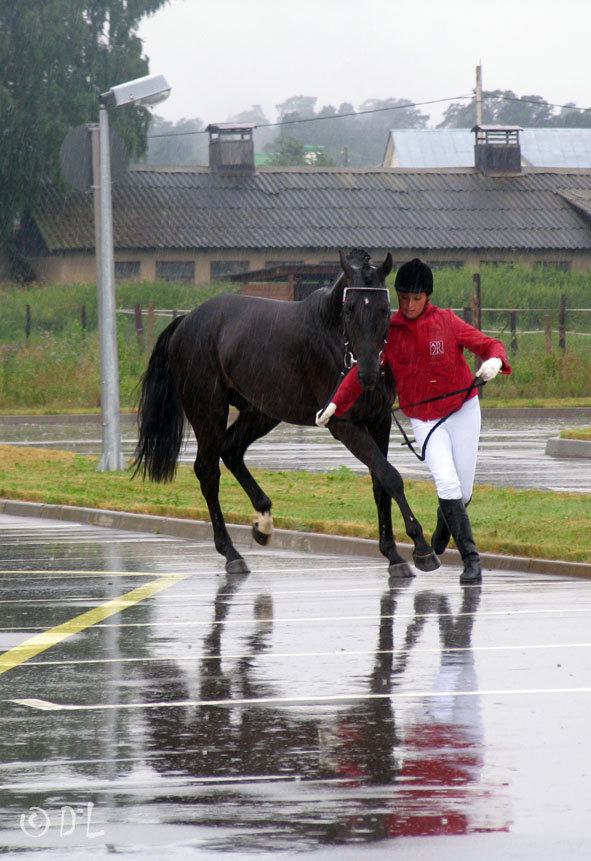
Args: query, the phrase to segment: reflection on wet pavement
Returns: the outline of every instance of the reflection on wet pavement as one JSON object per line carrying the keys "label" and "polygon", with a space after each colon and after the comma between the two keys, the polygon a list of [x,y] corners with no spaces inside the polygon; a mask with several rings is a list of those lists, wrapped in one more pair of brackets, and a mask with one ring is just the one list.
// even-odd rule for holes
{"label": "reflection on wet pavement", "polygon": [[[4,610],[0,644],[6,653],[43,632],[51,647],[1,673],[0,816],[3,846],[12,851],[44,848],[43,858],[62,858],[65,847],[85,858],[115,852],[146,858],[227,856],[233,858],[309,851],[322,858],[338,848],[353,858],[392,857],[393,848],[430,846],[434,857],[445,857],[452,835],[464,835],[462,858],[553,857],[565,834],[574,835],[581,851],[591,851],[588,787],[591,748],[588,742],[591,596],[586,581],[487,571],[483,587],[459,587],[457,570],[450,568],[388,584],[386,566],[378,561],[245,547],[253,574],[227,578],[211,544],[3,515],[0,519],[0,604]],[[162,576],[172,576],[168,588],[62,640],[51,641],[54,628]],[[514,856],[510,850],[526,837],[533,856]]]}
{"label": "reflection on wet pavement", "polygon": [[[537,488],[558,491],[588,493],[591,486],[591,463],[589,459],[555,458],[545,455],[546,440],[559,435],[561,429],[589,425],[588,413],[541,416],[536,412],[528,419],[495,415],[495,411],[485,411],[483,422],[476,476],[476,483],[526,488]],[[264,438],[254,443],[247,453],[246,461],[253,468],[324,471],[345,466],[355,472],[366,474],[366,467],[358,461],[324,429],[310,428],[282,424]],[[11,417],[0,417],[0,443],[25,444],[98,455],[102,452],[99,417],[80,418],[48,417],[16,420]],[[406,447],[401,447],[402,440],[398,431],[393,430],[390,445],[390,460],[406,479],[430,479],[427,467],[418,461]],[[125,457],[132,458],[136,443],[135,416],[123,415],[122,420],[122,449]],[[193,464],[196,450],[194,438],[188,433],[185,446],[181,454],[181,463]],[[410,427],[404,419],[402,423],[410,436]]]}

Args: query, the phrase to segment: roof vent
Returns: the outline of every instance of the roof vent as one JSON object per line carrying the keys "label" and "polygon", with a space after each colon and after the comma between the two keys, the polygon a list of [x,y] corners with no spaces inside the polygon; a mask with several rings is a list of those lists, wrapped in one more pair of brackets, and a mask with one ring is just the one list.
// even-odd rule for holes
{"label": "roof vent", "polygon": [[475,134],[474,152],[475,156],[475,167],[486,175],[496,175],[519,174],[521,170],[521,157],[519,135],[523,128],[516,126],[476,125],[471,129]]}
{"label": "roof vent", "polygon": [[254,172],[254,150],[253,131],[255,124],[222,123],[208,125],[206,129],[209,133],[209,164],[212,169],[221,174],[236,175],[250,174]]}

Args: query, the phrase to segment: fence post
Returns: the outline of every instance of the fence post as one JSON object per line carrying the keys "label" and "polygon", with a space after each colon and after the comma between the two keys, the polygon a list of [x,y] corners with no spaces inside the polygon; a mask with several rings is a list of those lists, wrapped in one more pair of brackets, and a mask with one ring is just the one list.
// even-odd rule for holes
{"label": "fence post", "polygon": [[474,311],[472,325],[480,331],[482,327],[481,318],[481,294],[480,273],[473,273],[473,284],[474,290],[472,303]]}
{"label": "fence post", "polygon": [[562,294],[560,299],[559,322],[559,348],[564,353],[566,349],[566,295]]}
{"label": "fence post", "polygon": [[81,305],[81,325],[83,332],[86,330],[87,326],[87,310],[85,305]]}
{"label": "fence post", "polygon": [[152,350],[154,345],[154,303],[151,299],[148,303],[148,338],[150,350]]}
{"label": "fence post", "polygon": [[518,350],[517,331],[517,311],[511,311],[510,314],[511,341],[511,349],[514,354],[517,354]]}
{"label": "fence post", "polygon": [[29,304],[27,303],[26,308],[25,329],[26,339],[29,340],[31,331],[31,309]]}
{"label": "fence post", "polygon": [[544,323],[545,345],[545,351],[546,355],[551,355],[551,333],[552,335],[551,316],[548,314],[544,314]]}
{"label": "fence post", "polygon": [[144,333],[142,313],[141,304],[134,304],[134,314],[136,333],[139,344],[141,349],[144,350]]}
{"label": "fence post", "polygon": [[[473,291],[472,306],[473,310],[472,325],[480,331],[482,330],[481,311],[481,294],[480,273],[473,273]],[[474,371],[476,374],[482,363],[481,357],[475,355],[473,361],[474,367]],[[484,391],[482,388],[478,390],[481,397]]]}

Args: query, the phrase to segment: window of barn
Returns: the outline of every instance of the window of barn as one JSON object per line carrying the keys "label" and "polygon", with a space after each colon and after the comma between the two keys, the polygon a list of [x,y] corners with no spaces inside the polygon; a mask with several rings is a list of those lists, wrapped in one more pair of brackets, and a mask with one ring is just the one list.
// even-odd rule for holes
{"label": "window of barn", "polygon": [[118,261],[116,260],[114,264],[115,274],[115,278],[117,281],[134,279],[135,278],[139,278],[140,272],[140,261]]}
{"label": "window of barn", "polygon": [[192,261],[156,261],[156,279],[169,282],[176,282],[178,283],[195,281],[195,263]]}
{"label": "window of barn", "polygon": [[210,264],[210,279],[220,279],[228,275],[249,270],[250,265],[248,260],[229,260],[225,261],[212,261]]}

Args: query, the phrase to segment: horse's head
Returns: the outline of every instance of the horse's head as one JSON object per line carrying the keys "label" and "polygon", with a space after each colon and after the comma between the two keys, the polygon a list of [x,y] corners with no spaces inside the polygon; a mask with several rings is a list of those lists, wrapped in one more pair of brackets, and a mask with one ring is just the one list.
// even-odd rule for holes
{"label": "horse's head", "polygon": [[389,252],[382,264],[376,265],[371,264],[369,254],[361,249],[355,249],[346,256],[340,251],[340,262],[347,282],[343,294],[343,314],[345,333],[349,349],[358,362],[359,382],[365,390],[372,390],[377,384],[379,372],[379,358],[388,334],[390,315],[390,299],[388,290],[385,285],[385,279],[392,268],[392,258]]}

